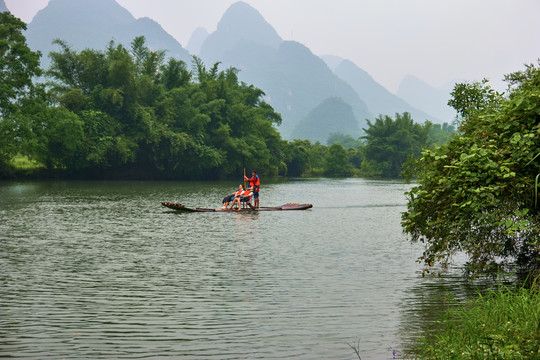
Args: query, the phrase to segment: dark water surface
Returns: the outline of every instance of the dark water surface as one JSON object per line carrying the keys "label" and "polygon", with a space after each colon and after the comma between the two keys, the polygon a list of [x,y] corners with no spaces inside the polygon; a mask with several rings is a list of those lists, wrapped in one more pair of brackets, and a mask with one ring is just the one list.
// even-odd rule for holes
{"label": "dark water surface", "polygon": [[161,207],[160,201],[181,202],[189,206],[218,207],[222,198],[236,187],[236,183],[136,182],[46,182],[0,183],[0,356],[29,359],[173,358],[194,359],[356,359],[356,355],[348,344],[358,345],[362,359],[391,359],[393,350],[402,353],[403,344],[418,335],[440,310],[447,292],[467,292],[466,285],[458,276],[447,276],[440,279],[422,278],[417,258],[422,249],[406,241],[400,226],[400,213],[405,210],[406,200],[403,194],[410,186],[399,182],[352,179],[311,179],[262,184],[261,206],[279,205],[286,202],[314,203],[313,209],[305,211],[266,212],[249,214],[227,213],[179,214]]}

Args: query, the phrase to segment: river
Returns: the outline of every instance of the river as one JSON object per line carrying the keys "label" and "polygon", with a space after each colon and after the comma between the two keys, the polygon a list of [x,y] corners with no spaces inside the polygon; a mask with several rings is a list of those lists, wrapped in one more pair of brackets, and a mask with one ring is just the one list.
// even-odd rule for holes
{"label": "river", "polygon": [[400,226],[400,215],[406,208],[405,191],[411,187],[403,182],[357,179],[301,179],[264,182],[261,187],[261,206],[279,205],[288,202],[313,203],[311,210],[251,213],[177,213],[160,206],[161,201],[181,202],[190,206],[219,207],[223,197],[238,186],[231,182],[102,182],[62,181],[0,182],[0,357],[35,359],[175,358],[190,359],[358,359],[352,347],[357,347],[362,359],[386,359],[401,358],[404,347],[439,315],[449,293],[458,296],[471,290],[458,272],[435,278],[421,276],[421,265],[415,261],[422,251],[421,245],[409,243]]}

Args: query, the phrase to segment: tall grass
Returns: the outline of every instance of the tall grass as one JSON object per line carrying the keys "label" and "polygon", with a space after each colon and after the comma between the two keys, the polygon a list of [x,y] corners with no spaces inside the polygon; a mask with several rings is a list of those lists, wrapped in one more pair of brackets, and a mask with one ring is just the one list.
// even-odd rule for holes
{"label": "tall grass", "polygon": [[510,290],[501,288],[479,296],[477,299],[460,306],[456,306],[447,311],[442,319],[414,349],[415,358],[422,359],[540,359],[540,291],[536,289],[528,289]]}

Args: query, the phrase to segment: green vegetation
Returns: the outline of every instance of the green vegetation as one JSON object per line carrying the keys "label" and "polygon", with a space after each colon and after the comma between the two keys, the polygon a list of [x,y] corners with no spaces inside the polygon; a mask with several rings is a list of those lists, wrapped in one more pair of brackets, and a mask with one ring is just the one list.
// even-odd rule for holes
{"label": "green vegetation", "polygon": [[491,291],[484,295],[480,294],[478,298],[463,305],[451,307],[439,323],[435,324],[433,329],[426,331],[426,335],[414,349],[415,358],[424,359],[509,359],[540,359],[540,292],[536,290],[523,288],[516,291],[502,289]]}
{"label": "green vegetation", "polygon": [[428,140],[429,148],[433,148],[436,147],[441,146],[451,140],[454,135],[456,131],[454,126],[449,124],[445,122],[442,125],[433,123],[431,126],[430,131],[428,135]]}
{"label": "green vegetation", "polygon": [[419,157],[422,149],[428,145],[428,136],[432,125],[429,121],[422,125],[414,122],[409,113],[397,114],[394,120],[389,116],[379,116],[373,123],[368,120],[368,128],[364,129],[366,142],[365,151],[365,160],[361,167],[366,173],[371,173],[385,177],[398,177],[402,170],[402,167],[406,162],[409,157]]}
{"label": "green vegetation", "polygon": [[436,263],[447,264],[455,253],[464,253],[469,257],[464,269],[471,275],[505,273],[524,276],[532,282],[532,288],[515,291],[500,290],[481,295],[473,302],[450,310],[434,329],[429,329],[421,344],[413,350],[417,359],[540,359],[540,296],[536,286],[540,272],[540,210],[538,206],[538,179],[540,172],[540,128],[539,124],[540,104],[540,67],[528,64],[525,69],[506,76],[509,85],[507,94],[498,93],[491,88],[487,81],[456,84],[449,104],[455,108],[460,116],[458,134],[438,148],[423,151],[422,156],[416,163],[419,184],[409,192],[408,210],[402,215],[402,224],[413,242],[422,241],[426,248],[420,259],[425,265],[424,272],[429,272]]}
{"label": "green vegetation", "polygon": [[23,32],[26,28],[26,24],[8,12],[2,12],[0,18],[0,63],[0,174],[8,172],[10,168],[10,160],[21,151],[22,139],[28,132],[28,120],[22,114],[21,110],[23,101],[33,90],[32,77],[40,75],[39,62],[39,53],[32,52],[27,45]]}
{"label": "green vegetation", "polygon": [[324,159],[325,165],[325,175],[332,176],[348,176],[352,175],[352,166],[348,158],[348,153],[340,144],[336,143],[329,147]]}
{"label": "green vegetation", "polygon": [[16,168],[24,170],[31,170],[40,169],[44,167],[44,166],[35,160],[30,160],[27,156],[23,156],[17,155],[12,159],[11,164]]}
{"label": "green vegetation", "polygon": [[514,272],[535,275],[540,271],[540,213],[536,204],[535,179],[540,172],[540,128],[538,124],[540,104],[540,68],[531,65],[521,72],[517,72],[506,77],[510,84],[508,96],[504,96],[492,90],[486,82],[459,84],[455,86],[450,103],[461,115],[460,134],[439,148],[424,151],[418,163],[419,184],[409,192],[408,210],[402,215],[402,223],[406,232],[412,236],[412,241],[421,241],[427,246],[421,258],[427,270],[437,262],[445,264],[455,252],[465,252],[469,258],[466,268],[470,274],[489,273],[493,274],[510,269]]}
{"label": "green vegetation", "polygon": [[[418,156],[421,147],[430,145],[425,134],[430,126],[414,124],[408,113],[397,115],[395,122],[387,116],[381,127],[382,118],[369,125],[365,142],[350,135],[359,131],[352,107],[337,98],[327,99],[319,110],[313,113],[315,124],[312,129],[330,126],[335,131],[327,140],[328,146],[304,140],[283,141],[275,127],[281,123],[281,116],[263,100],[264,91],[238,81],[236,68],[220,70],[218,62],[209,69],[196,57],[190,70],[185,62],[172,58],[166,59],[164,52],[148,49],[144,37],[135,37],[129,49],[111,41],[105,51],[89,49],[77,52],[62,40],[55,40],[56,51],[50,52],[51,67],[45,72],[38,68],[40,54],[32,52],[26,45],[23,33],[25,24],[8,13],[1,13],[0,32],[6,40],[0,44],[2,74],[0,108],[0,177],[48,176],[86,178],[205,179],[231,178],[243,173],[243,168],[258,169],[266,176],[373,176],[398,177],[407,155]],[[37,78],[47,83],[32,83]],[[350,134],[341,134],[335,130],[344,130]],[[412,138],[414,144],[404,144]],[[442,142],[440,134],[433,135]]]}
{"label": "green vegetation", "polygon": [[[53,80],[52,93],[60,105],[55,115],[43,120],[47,129],[57,127],[53,132],[58,134],[68,127],[70,136],[51,140],[51,134],[43,134],[48,141],[46,147],[35,153],[44,164],[97,174],[107,173],[110,168],[140,177],[171,178],[219,178],[241,173],[242,167],[266,169],[268,175],[277,174],[280,136],[272,125],[280,123],[281,117],[260,98],[264,93],[259,89],[238,82],[235,69],[218,71],[218,63],[208,70],[200,60],[194,59],[195,77],[187,70],[186,63],[172,59],[164,63],[164,53],[148,50],[143,37],[134,40],[130,51],[111,42],[106,52],[87,50],[77,53],[58,40],[62,51],[51,53],[52,64],[48,74]],[[66,152],[70,154],[70,159],[60,157]]]}
{"label": "green vegetation", "polygon": [[357,148],[363,145],[363,144],[360,140],[360,138],[356,139],[351,136],[352,135],[343,134],[339,132],[334,132],[329,135],[327,139],[327,145],[330,146],[336,143],[338,143],[344,147],[346,149]]}

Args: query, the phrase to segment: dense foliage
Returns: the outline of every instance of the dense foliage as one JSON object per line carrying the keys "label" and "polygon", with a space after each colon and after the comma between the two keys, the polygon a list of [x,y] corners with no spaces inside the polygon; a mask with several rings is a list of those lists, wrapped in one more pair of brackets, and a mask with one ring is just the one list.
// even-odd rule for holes
{"label": "dense foliage", "polygon": [[409,156],[418,157],[421,153],[423,147],[427,146],[428,142],[428,137],[431,127],[431,123],[427,122],[422,125],[414,122],[409,113],[397,114],[394,120],[389,116],[380,116],[375,119],[375,123],[368,120],[368,128],[364,130],[366,134],[363,138],[366,140],[364,169],[385,177],[398,177]]}
{"label": "dense foliage", "polygon": [[345,134],[339,132],[335,132],[328,135],[327,142],[326,142],[328,146],[330,146],[336,143],[338,143],[344,147],[346,149],[357,148],[363,145],[363,144],[360,138],[355,139],[351,135]]}
{"label": "dense foliage", "polygon": [[235,69],[218,70],[218,63],[209,70],[196,58],[194,77],[184,63],[171,58],[166,63],[164,52],[148,50],[143,37],[134,39],[130,50],[111,42],[105,52],[94,50],[73,51],[63,42],[57,41],[61,51],[51,53],[52,65],[47,74],[52,80],[51,102],[34,114],[39,126],[34,126],[36,142],[30,153],[49,168],[63,168],[70,172],[78,172],[86,175],[122,173],[137,177],[218,178],[242,173],[242,167],[266,169],[267,174],[276,174],[278,170],[280,136],[273,125],[281,121],[280,116],[260,98],[264,93],[259,89],[238,82]]}
{"label": "dense foliage", "polygon": [[405,231],[412,236],[412,241],[422,241],[426,248],[421,258],[427,268],[438,262],[445,263],[457,252],[465,252],[468,256],[467,270],[474,273],[496,272],[509,266],[517,266],[517,271],[529,274],[538,272],[540,265],[540,220],[537,199],[538,185],[535,181],[540,171],[540,68],[530,65],[526,70],[509,75],[507,79],[510,83],[508,95],[504,96],[492,90],[487,82],[456,84],[450,103],[461,115],[460,134],[436,150],[426,150],[418,163],[419,176],[418,185],[409,192],[408,210],[403,214],[402,221]]}
{"label": "dense foliage", "polygon": [[14,155],[21,151],[22,139],[26,134],[28,127],[21,117],[24,100],[33,90],[32,77],[40,75],[39,62],[40,53],[32,52],[27,45],[23,32],[26,28],[26,24],[8,12],[2,12],[0,16],[0,173],[7,171],[8,163]]}

